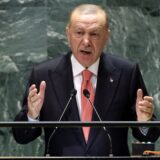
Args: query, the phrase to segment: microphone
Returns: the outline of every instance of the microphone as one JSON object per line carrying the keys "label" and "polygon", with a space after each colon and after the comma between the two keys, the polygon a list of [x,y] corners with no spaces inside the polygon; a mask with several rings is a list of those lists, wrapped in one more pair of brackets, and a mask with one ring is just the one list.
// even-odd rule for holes
{"label": "microphone", "polygon": [[[97,111],[97,110],[92,102],[91,103],[90,96],[90,92],[86,89],[84,89],[83,92],[84,96],[88,99],[89,102],[96,114],[100,122],[102,122],[102,120],[98,112]],[[104,126],[103,125],[103,130],[106,132],[109,139],[110,144],[109,157],[113,157],[112,148],[112,140],[111,136],[108,131],[106,127]]]}
{"label": "microphone", "polygon": [[[77,93],[77,90],[73,89],[72,88],[69,99],[60,117],[58,121],[60,122],[62,119],[65,113],[73,98]],[[46,157],[49,157],[50,156],[49,151],[50,143],[52,138],[56,132],[58,128],[57,125],[54,130],[52,132],[48,140],[48,142],[46,148]]]}

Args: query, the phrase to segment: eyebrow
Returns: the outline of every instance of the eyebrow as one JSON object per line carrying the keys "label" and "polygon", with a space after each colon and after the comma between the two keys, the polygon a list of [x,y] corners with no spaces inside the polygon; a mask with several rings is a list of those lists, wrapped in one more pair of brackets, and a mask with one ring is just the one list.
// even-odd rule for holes
{"label": "eyebrow", "polygon": [[[97,27],[89,28],[91,31],[96,32],[101,30],[102,26]],[[86,28],[81,26],[76,26],[76,28],[74,29],[79,30],[84,30]]]}

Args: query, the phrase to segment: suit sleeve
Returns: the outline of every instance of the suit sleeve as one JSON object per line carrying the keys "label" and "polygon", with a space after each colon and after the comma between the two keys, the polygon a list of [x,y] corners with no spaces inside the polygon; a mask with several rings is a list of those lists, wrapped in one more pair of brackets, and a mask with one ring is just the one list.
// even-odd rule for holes
{"label": "suit sleeve", "polygon": [[[144,96],[147,95],[148,95],[148,93],[143,80],[138,64],[135,64],[132,74],[130,88],[130,101],[132,105],[132,112],[134,116],[133,120],[137,120],[135,107],[137,89],[141,88],[143,90]],[[160,134],[160,130],[157,126],[157,129],[156,127],[152,127],[148,128],[148,130],[146,134],[143,134],[143,133],[140,128],[140,127],[138,128],[132,128],[132,132],[134,137],[140,141],[149,142],[147,141],[154,142],[158,139],[158,138]],[[156,120],[156,116],[154,114],[151,120],[154,121]]]}
{"label": "suit sleeve", "polygon": [[[12,127],[13,135],[14,137],[17,142],[21,144],[25,144],[30,142],[37,138],[41,133],[41,128],[37,127],[27,127],[23,126],[25,127],[13,128]],[[26,89],[25,95],[23,99],[22,108],[21,110],[15,118],[14,122],[15,121],[28,121],[27,113],[28,111],[27,102],[28,92],[30,85],[34,83],[35,84],[38,86],[37,82],[35,81],[34,74],[34,69],[32,72],[27,86]]]}

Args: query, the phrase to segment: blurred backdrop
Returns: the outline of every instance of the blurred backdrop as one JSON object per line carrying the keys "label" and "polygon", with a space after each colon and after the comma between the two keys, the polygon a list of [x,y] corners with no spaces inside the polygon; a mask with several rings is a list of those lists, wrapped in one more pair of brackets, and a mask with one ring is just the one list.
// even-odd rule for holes
{"label": "blurred backdrop", "polygon": [[[109,25],[111,30],[109,43],[105,46],[105,51],[109,52],[112,54],[126,58],[138,62],[140,66],[149,94],[153,96],[155,100],[155,111],[158,118],[160,119],[160,0],[78,0],[0,0],[0,116],[0,121],[12,121],[21,108],[21,102],[25,89],[26,84],[32,67],[38,63],[64,53],[69,49],[65,33],[65,28],[70,11],[77,5],[83,3],[92,3],[101,5],[108,12],[109,18]],[[0,156],[40,156],[44,154],[43,135],[30,144],[24,145],[17,144],[14,140],[12,135],[11,128],[0,128]],[[160,138],[156,144],[156,149],[160,151]],[[129,146],[133,140],[134,141],[133,137],[129,134]]]}

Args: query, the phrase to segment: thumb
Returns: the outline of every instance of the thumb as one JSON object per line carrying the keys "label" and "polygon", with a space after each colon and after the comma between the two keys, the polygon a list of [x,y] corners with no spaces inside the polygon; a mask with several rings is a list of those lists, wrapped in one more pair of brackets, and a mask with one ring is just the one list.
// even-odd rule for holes
{"label": "thumb", "polygon": [[143,93],[142,89],[138,89],[137,92],[137,102],[144,100],[143,99]]}
{"label": "thumb", "polygon": [[44,99],[45,91],[46,87],[46,83],[47,82],[43,81],[40,83],[40,87],[39,94],[42,99]]}

